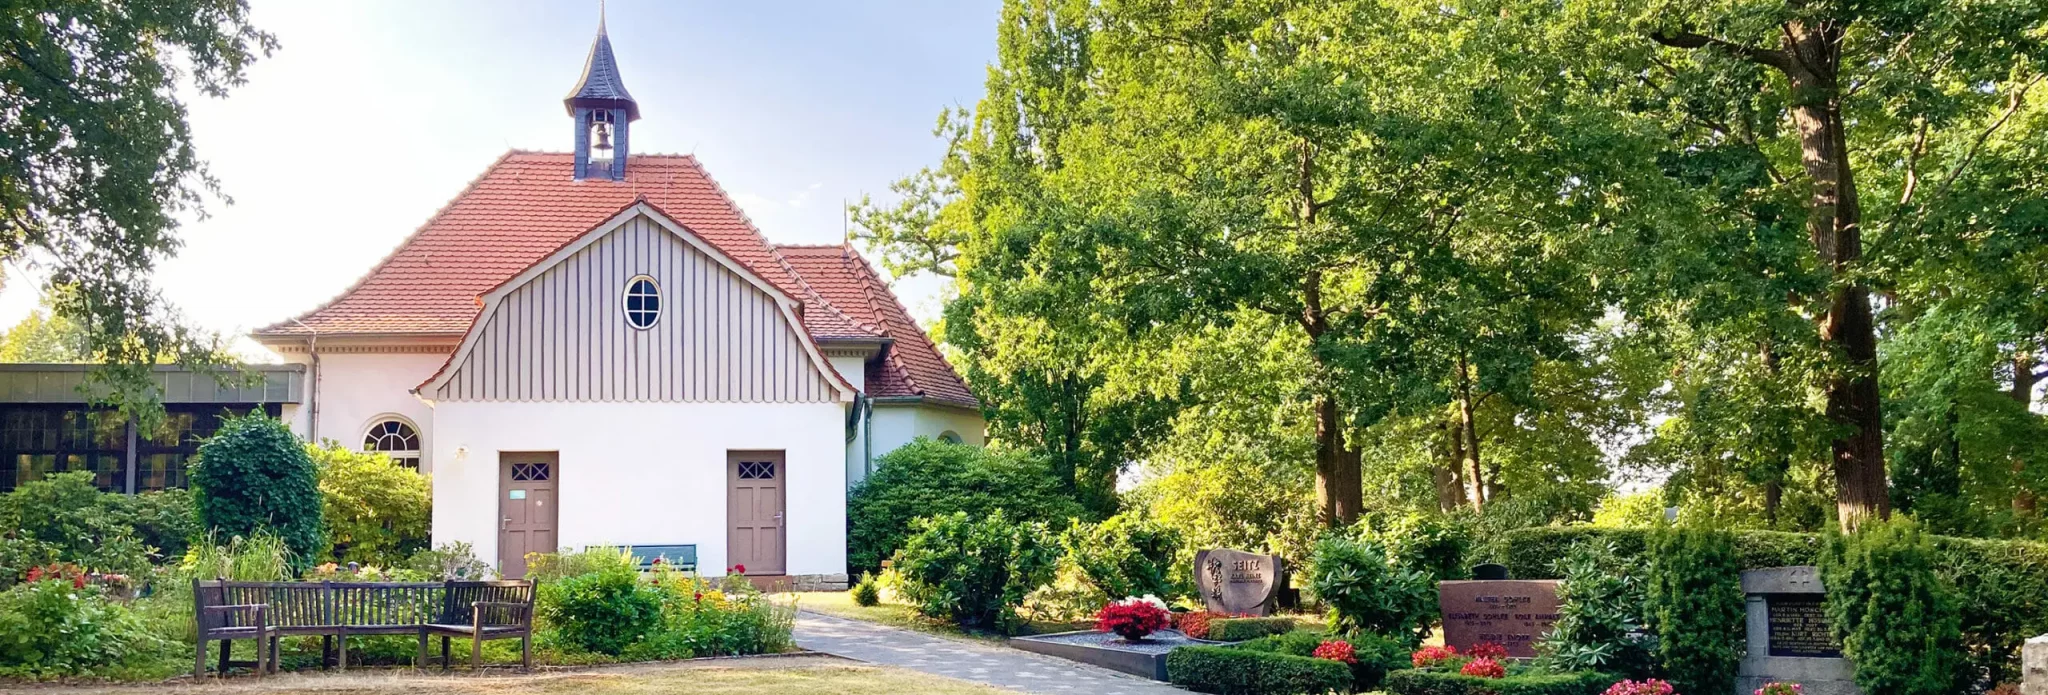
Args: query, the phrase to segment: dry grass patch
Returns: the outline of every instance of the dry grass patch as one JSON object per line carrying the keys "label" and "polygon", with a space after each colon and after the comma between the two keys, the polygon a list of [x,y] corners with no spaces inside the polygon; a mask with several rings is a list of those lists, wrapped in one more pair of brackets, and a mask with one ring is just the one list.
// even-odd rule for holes
{"label": "dry grass patch", "polygon": [[32,685],[15,688],[0,687],[0,692],[18,692],[33,695],[133,695],[163,693],[170,695],[335,695],[624,695],[757,693],[783,695],[926,693],[938,695],[993,695],[1007,691],[899,669],[858,664],[834,658],[805,656],[623,665],[547,673],[522,674],[496,671],[477,676],[460,672],[447,676],[392,670],[358,670],[346,673],[290,673],[264,678],[235,677],[224,681],[183,681],[145,685],[101,686]]}

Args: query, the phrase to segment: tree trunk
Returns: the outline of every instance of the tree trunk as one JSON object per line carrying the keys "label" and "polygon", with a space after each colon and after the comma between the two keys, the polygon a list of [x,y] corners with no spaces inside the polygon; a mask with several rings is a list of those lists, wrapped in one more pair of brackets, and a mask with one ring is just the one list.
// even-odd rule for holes
{"label": "tree trunk", "polygon": [[[1783,500],[1785,479],[1789,474],[1791,464],[1789,452],[1782,446],[1777,446],[1776,456],[1770,464],[1772,468],[1765,484],[1765,515],[1767,526],[1775,528]],[[1772,341],[1765,339],[1760,346],[1760,355],[1768,377],[1775,381],[1779,376],[1779,357],[1775,351]]]}
{"label": "tree trunk", "polygon": [[1808,230],[1821,262],[1836,280],[1829,292],[1828,310],[1818,318],[1821,340],[1847,360],[1846,371],[1831,378],[1826,386],[1827,416],[1842,429],[1832,443],[1839,521],[1845,530],[1854,530],[1864,519],[1889,517],[1890,503],[1884,458],[1876,344],[1869,290],[1861,284],[1841,280],[1861,258],[1860,207],[1846,143],[1846,126],[1842,118],[1838,74],[1842,29],[1836,24],[1809,26],[1799,21],[1786,24],[1786,56],[1780,68],[1789,78],[1793,103],[1792,117],[1799,132],[1803,166],[1810,179]]}
{"label": "tree trunk", "polygon": [[[2033,398],[2033,392],[2038,382],[2035,371],[2036,357],[2031,345],[2021,344],[2015,352],[2011,362],[2013,374],[2009,395],[2025,409],[2030,409]],[[2016,456],[2011,465],[2013,475],[2011,507],[2015,513],[2027,519],[2036,516],[2039,500],[2032,490],[2025,486],[2026,460]]]}
{"label": "tree trunk", "polygon": [[[1344,431],[1344,422],[1336,394],[1326,385],[1319,385],[1314,401],[1316,423],[1315,456],[1317,479],[1317,502],[1322,519],[1327,527],[1347,526],[1355,522],[1362,510],[1362,477],[1359,454],[1349,446]],[[1302,311],[1299,322],[1310,340],[1310,356],[1316,367],[1316,379],[1326,382],[1331,373],[1320,352],[1320,338],[1330,329],[1322,300],[1322,273],[1320,269],[1311,269],[1303,274],[1301,289]],[[1297,187],[1299,198],[1298,218],[1304,231],[1318,225],[1319,208],[1314,199],[1315,146],[1305,141],[1298,145],[1299,165]]]}
{"label": "tree trunk", "polygon": [[1440,511],[1448,513],[1454,511],[1464,504],[1464,485],[1461,472],[1462,454],[1462,432],[1455,428],[1455,418],[1447,418],[1437,423],[1437,436],[1432,448],[1435,460],[1431,468],[1432,480]]}
{"label": "tree trunk", "polygon": [[1462,441],[1461,451],[1463,456],[1462,468],[1470,472],[1471,501],[1475,511],[1483,512],[1485,505],[1489,501],[1487,476],[1482,464],[1471,393],[1469,364],[1461,353],[1458,363],[1458,409],[1459,431]]}

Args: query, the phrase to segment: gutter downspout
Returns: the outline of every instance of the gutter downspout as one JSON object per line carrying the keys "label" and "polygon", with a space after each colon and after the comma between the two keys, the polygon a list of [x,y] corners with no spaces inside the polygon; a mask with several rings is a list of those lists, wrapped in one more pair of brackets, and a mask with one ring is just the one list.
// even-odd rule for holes
{"label": "gutter downspout", "polygon": [[317,348],[318,331],[294,317],[293,322],[311,332],[308,343],[308,348],[312,373],[312,382],[308,398],[309,426],[307,442],[320,443],[318,434],[320,407],[319,395],[322,377],[321,360]]}
{"label": "gutter downspout", "polygon": [[872,399],[863,395],[859,404],[862,409],[863,421],[863,451],[864,476],[871,477],[873,473]]}

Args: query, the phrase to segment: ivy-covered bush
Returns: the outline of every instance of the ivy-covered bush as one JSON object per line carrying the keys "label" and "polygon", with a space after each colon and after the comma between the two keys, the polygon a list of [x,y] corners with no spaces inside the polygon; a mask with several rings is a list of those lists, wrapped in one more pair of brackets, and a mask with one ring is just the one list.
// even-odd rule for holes
{"label": "ivy-covered bush", "polygon": [[0,496],[0,537],[11,539],[0,543],[0,587],[18,582],[30,567],[61,561],[77,564],[89,570],[137,575],[146,572],[150,564],[143,544],[118,508],[123,503],[114,496],[98,490],[89,471],[54,473]]}
{"label": "ivy-covered bush", "polygon": [[538,584],[535,613],[547,633],[559,639],[562,646],[575,650],[617,656],[661,625],[662,603],[659,590],[640,584],[637,570],[620,567],[609,567],[601,570]]}
{"label": "ivy-covered bush", "polygon": [[848,564],[853,571],[879,571],[881,561],[892,556],[911,535],[913,519],[964,512],[977,520],[1002,509],[1011,520],[1044,522],[1061,527],[1084,511],[1065,490],[1047,462],[1021,451],[994,451],[974,446],[920,438],[879,458],[875,472],[852,490],[848,500]]}
{"label": "ivy-covered bush", "polygon": [[1744,600],[1733,534],[1720,530],[1681,528],[1661,531],[1652,537],[1644,616],[1650,632],[1657,637],[1655,651],[1657,669],[1680,693],[1730,692],[1744,648],[1746,629]]}
{"label": "ivy-covered bush", "polygon": [[1350,691],[1353,677],[1348,666],[1340,662],[1275,652],[1242,649],[1233,647],[1185,646],[1169,651],[1166,662],[1169,682],[1197,692],[1231,695],[1300,695]]}
{"label": "ivy-covered bush", "polygon": [[1853,535],[1833,537],[1822,557],[1821,578],[1828,591],[1825,610],[1846,656],[1855,663],[1855,682],[1869,695],[1931,695],[1964,692],[1974,679],[1966,669],[1963,654],[1956,592],[1935,571],[1933,545],[1915,521],[1903,518],[1887,521],[1868,521]]}
{"label": "ivy-covered bush", "polygon": [[332,560],[384,567],[398,566],[429,544],[428,526],[431,514],[431,493],[427,476],[399,464],[384,454],[358,451],[338,445],[325,446],[307,445],[305,450],[318,468],[326,542],[332,548]]}
{"label": "ivy-covered bush", "polygon": [[999,510],[977,520],[963,512],[913,521],[913,534],[895,556],[894,568],[902,579],[902,594],[924,615],[962,625],[1012,632],[1020,621],[1015,609],[1030,592],[1051,580],[1060,553],[1044,523],[1019,521]]}
{"label": "ivy-covered bush", "polygon": [[1174,530],[1135,514],[1125,513],[1094,524],[1078,523],[1061,536],[1067,557],[1109,601],[1149,595],[1169,599],[1188,593],[1176,562],[1181,550],[1181,539]]}
{"label": "ivy-covered bush", "polygon": [[1385,549],[1376,543],[1334,535],[1317,542],[1312,559],[1309,590],[1321,602],[1330,608],[1331,630],[1341,634],[1367,633],[1404,635],[1418,643],[1435,620],[1438,611],[1434,583],[1427,573],[1393,565]]}
{"label": "ivy-covered bush", "polygon": [[[1348,665],[1352,673],[1352,692],[1363,693],[1378,690],[1387,672],[1406,666],[1408,647],[1403,640],[1373,634],[1358,634],[1342,638],[1349,645],[1353,659]],[[1319,632],[1297,630],[1292,632],[1255,639],[1234,646],[1240,649],[1287,654],[1306,657],[1315,657],[1316,650],[1333,637]]]}
{"label": "ivy-covered bush", "polygon": [[121,675],[122,671],[163,658],[175,645],[151,632],[140,618],[125,605],[109,600],[98,586],[79,586],[64,577],[21,583],[0,594],[0,675],[34,677],[90,675]]}
{"label": "ivy-covered bush", "polygon": [[1212,618],[1207,622],[1205,639],[1226,642],[1234,642],[1287,633],[1299,629],[1300,624],[1291,617],[1264,617]]}
{"label": "ivy-covered bush", "polygon": [[295,568],[302,571],[327,554],[317,468],[300,440],[280,421],[255,413],[245,416],[223,418],[219,431],[201,445],[188,477],[201,527],[224,537],[251,537],[263,531],[280,537],[290,549]]}
{"label": "ivy-covered bush", "polygon": [[1559,616],[1551,631],[1537,645],[1541,665],[1554,672],[1603,671],[1638,677],[1648,675],[1652,666],[1651,646],[1642,631],[1645,593],[1639,577],[1643,570],[1636,562],[1619,559],[1608,545],[1592,544],[1574,547],[1564,562],[1564,577],[1558,586]]}
{"label": "ivy-covered bush", "polygon": [[1596,672],[1541,673],[1512,673],[1501,678],[1470,676],[1459,673],[1412,669],[1389,672],[1382,686],[1385,691],[1394,695],[1598,695],[1621,678]]}

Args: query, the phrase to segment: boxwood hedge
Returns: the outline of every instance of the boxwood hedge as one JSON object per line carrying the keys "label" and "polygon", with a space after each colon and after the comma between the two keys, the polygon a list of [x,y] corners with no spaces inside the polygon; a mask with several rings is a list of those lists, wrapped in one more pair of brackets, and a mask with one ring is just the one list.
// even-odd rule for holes
{"label": "boxwood hedge", "polygon": [[1184,646],[1175,649],[1166,656],[1169,682],[1195,691],[1223,695],[1301,695],[1351,691],[1353,674],[1345,664],[1328,660],[1232,647]]}
{"label": "boxwood hedge", "polygon": [[1384,690],[1395,695],[1598,695],[1621,679],[1613,675],[1594,672],[1579,672],[1564,674],[1524,674],[1495,679],[1432,671],[1405,669],[1389,673],[1383,684]]}
{"label": "boxwood hedge", "polygon": [[[1388,671],[1408,667],[1410,650],[1405,641],[1389,637],[1361,633],[1344,639],[1353,647],[1355,660],[1349,667],[1353,677],[1352,692],[1364,693],[1378,690]],[[1297,631],[1250,640],[1234,646],[1239,649],[1286,654],[1308,657],[1325,641],[1333,638],[1321,632]]]}
{"label": "boxwood hedge", "polygon": [[1210,622],[1207,636],[1208,640],[1229,642],[1246,640],[1291,632],[1301,627],[1294,619],[1287,617],[1266,617],[1262,618],[1237,618],[1215,619]]}
{"label": "boxwood hedge", "polygon": [[[2048,632],[2048,544],[2029,541],[1993,540],[1933,536],[1936,571],[1970,599],[1961,606],[1963,636],[1973,667],[1994,682],[2018,681],[2020,648],[2027,637]],[[1537,527],[1506,532],[1496,546],[1497,557],[1481,558],[1507,565],[1513,577],[1525,579],[1558,578],[1552,565],[1555,559],[1568,556],[1571,546],[1595,540],[1611,541],[1619,556],[1647,561],[1646,546],[1652,530],[1579,527]],[[1823,534],[1748,530],[1736,531],[1738,558],[1744,569],[1818,564],[1826,538]]]}

